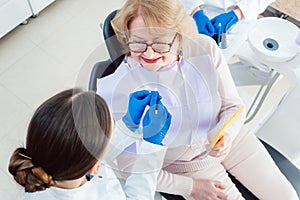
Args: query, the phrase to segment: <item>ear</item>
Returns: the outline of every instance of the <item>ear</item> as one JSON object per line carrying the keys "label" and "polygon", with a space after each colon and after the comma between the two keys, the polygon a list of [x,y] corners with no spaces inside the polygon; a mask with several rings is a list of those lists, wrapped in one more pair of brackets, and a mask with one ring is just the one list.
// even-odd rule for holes
{"label": "ear", "polygon": [[98,160],[95,164],[90,170],[90,174],[95,175],[99,172],[100,168],[100,160]]}

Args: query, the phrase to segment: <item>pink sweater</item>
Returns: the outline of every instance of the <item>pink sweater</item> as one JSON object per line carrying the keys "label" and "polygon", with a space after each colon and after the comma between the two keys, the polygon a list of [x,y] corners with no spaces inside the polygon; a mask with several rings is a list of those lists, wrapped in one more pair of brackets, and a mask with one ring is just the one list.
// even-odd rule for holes
{"label": "pink sweater", "polygon": [[[149,72],[142,67],[131,57],[127,57],[127,63],[123,62],[112,75],[99,79],[97,83],[97,91],[106,101],[110,107],[115,120],[120,119],[126,113],[130,93],[137,90],[153,90],[157,89],[162,96],[162,102],[167,108],[172,115],[172,123],[164,142],[169,147],[164,160],[164,167],[159,174],[158,179],[157,191],[188,196],[192,193],[193,179],[182,174],[221,163],[221,158],[215,158],[209,157],[203,160],[196,159],[203,150],[203,143],[206,139],[207,133],[222,126],[225,121],[243,104],[239,96],[232,78],[226,61],[219,48],[211,38],[204,35],[198,35],[195,40],[189,40],[184,37],[184,43],[182,49],[183,55],[183,59],[157,72]],[[244,112],[224,131],[231,139],[235,138],[244,122],[245,118]]]}
{"label": "pink sweater", "polygon": [[[185,173],[196,171],[202,168],[206,168],[212,165],[216,165],[221,163],[222,157],[218,158],[208,157],[201,160],[196,157],[204,150],[202,143],[194,143],[196,144],[184,145],[173,148],[169,148],[166,155],[163,169],[158,176],[158,180],[157,191],[186,196],[190,196],[193,185],[193,181],[192,177],[184,176]],[[226,61],[221,51],[212,39],[204,35],[200,35],[194,40],[185,41],[185,45],[183,47],[183,58],[189,59],[201,55],[208,55],[210,58],[213,65],[217,71],[217,80],[210,80],[213,81],[217,81],[218,85],[218,91],[220,98],[219,123],[223,123],[227,119],[243,104],[238,94]],[[225,134],[227,134],[231,137],[232,141],[238,133],[244,122],[245,118],[245,112],[242,112],[232,124],[225,130]],[[216,127],[220,127],[221,124],[217,125]],[[201,68],[201,63],[199,63],[199,64]]]}

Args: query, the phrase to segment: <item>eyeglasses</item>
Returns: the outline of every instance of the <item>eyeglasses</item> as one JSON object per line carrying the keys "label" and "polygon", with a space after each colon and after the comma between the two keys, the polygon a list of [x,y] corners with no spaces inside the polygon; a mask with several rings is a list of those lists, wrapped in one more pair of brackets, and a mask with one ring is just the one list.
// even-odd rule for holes
{"label": "eyeglasses", "polygon": [[154,52],[159,53],[166,53],[170,52],[172,46],[174,42],[177,35],[177,33],[176,33],[171,43],[154,42],[154,43],[149,44],[145,42],[129,42],[127,43],[130,51],[134,52],[135,53],[142,53],[146,52],[147,48],[150,46],[153,50]]}

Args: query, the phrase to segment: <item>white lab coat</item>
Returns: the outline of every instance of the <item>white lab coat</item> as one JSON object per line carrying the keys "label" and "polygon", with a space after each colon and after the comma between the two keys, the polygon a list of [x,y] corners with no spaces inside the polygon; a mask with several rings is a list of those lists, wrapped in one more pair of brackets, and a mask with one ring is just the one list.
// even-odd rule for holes
{"label": "white lab coat", "polygon": [[243,14],[245,19],[256,19],[258,15],[264,11],[270,3],[274,2],[276,0],[182,0],[184,6],[186,10],[190,15],[194,9],[198,6],[202,6],[205,13],[209,18],[213,18],[213,17],[222,13],[227,12],[233,9],[237,6],[239,7]]}
{"label": "white lab coat", "polygon": [[[64,189],[55,187],[51,187],[43,191],[31,193],[25,193],[25,200],[53,200],[57,199],[62,200],[78,200],[87,199],[91,200],[108,199],[116,199],[120,200],[124,199],[154,199],[155,192],[158,172],[161,167],[165,153],[166,148],[163,146],[152,144],[142,139],[142,134],[140,130],[134,133],[131,132],[124,124],[121,120],[116,122],[112,145],[106,157],[106,161],[101,164],[100,173],[93,178],[92,180],[77,188],[69,189]],[[132,174],[127,179],[123,188],[121,184],[108,162],[113,162],[114,160],[125,148],[133,143],[137,143],[137,152],[139,156],[136,156]],[[142,168],[145,171],[141,171]]]}

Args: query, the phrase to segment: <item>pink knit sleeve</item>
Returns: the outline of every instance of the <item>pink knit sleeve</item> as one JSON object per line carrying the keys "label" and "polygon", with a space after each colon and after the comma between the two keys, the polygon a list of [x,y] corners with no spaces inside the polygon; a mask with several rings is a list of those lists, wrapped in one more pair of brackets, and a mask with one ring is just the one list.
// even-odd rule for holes
{"label": "pink knit sleeve", "polygon": [[[216,69],[218,85],[218,92],[220,96],[221,100],[221,108],[219,114],[219,122],[216,127],[216,129],[220,128],[232,115],[240,106],[245,106],[238,93],[226,60],[221,50],[213,39],[205,35],[199,34],[191,43],[189,40],[189,45],[185,46],[183,53],[185,57],[192,57],[202,55],[207,55],[210,57],[213,64]],[[246,107],[238,116],[235,120],[224,132],[230,136],[232,140],[236,137],[242,126],[244,124],[246,112]]]}
{"label": "pink knit sleeve", "polygon": [[157,182],[158,182],[156,191],[157,190],[159,192],[169,193],[170,194],[175,194],[185,196],[190,196],[192,191],[193,185],[193,179],[190,177],[185,176],[171,173],[164,170],[161,170],[158,176]]}
{"label": "pink knit sleeve", "polygon": [[242,100],[239,95],[235,84],[232,77],[229,67],[223,54],[221,50],[214,41],[210,41],[210,48],[210,52],[209,52],[213,63],[217,70],[218,84],[218,89],[221,100],[221,107],[219,115],[219,122],[216,127],[219,128],[233,115],[235,111],[239,109],[242,105],[244,108],[235,120],[226,128],[224,132],[228,134],[231,138],[233,140],[239,132],[244,123],[246,114],[246,108]]}

